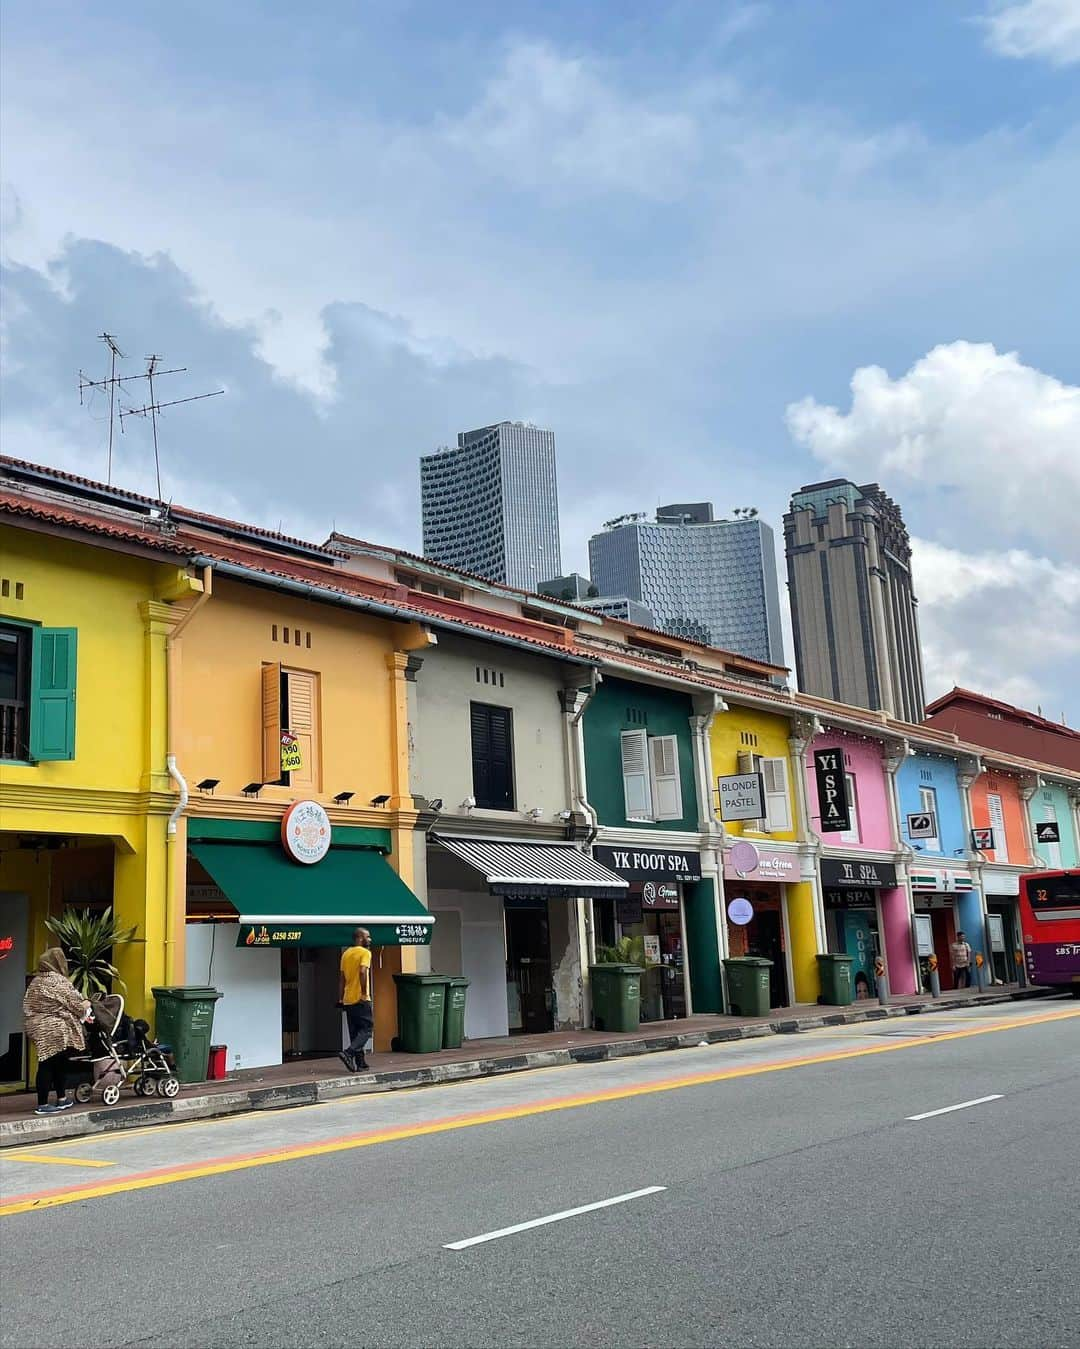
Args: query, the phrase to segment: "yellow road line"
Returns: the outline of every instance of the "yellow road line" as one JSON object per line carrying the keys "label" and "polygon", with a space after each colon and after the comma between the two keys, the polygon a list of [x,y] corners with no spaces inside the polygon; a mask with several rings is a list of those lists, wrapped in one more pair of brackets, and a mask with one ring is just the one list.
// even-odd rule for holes
{"label": "yellow road line", "polygon": [[131,1175],[110,1183],[25,1194],[0,1204],[0,1216],[8,1216],[111,1195],[297,1160],[570,1109],[820,1064],[940,1044],[944,1041],[966,1038],[1080,1017],[1080,1010],[1031,1018],[1019,1022],[975,1028],[870,1047],[752,1065],[610,1089],[430,1121],[426,1123],[373,1131],[290,1147],[282,1147]]}
{"label": "yellow road line", "polygon": [[93,1167],[111,1167],[117,1164],[112,1161],[54,1155],[44,1155],[36,1153],[19,1153],[3,1159],[36,1163]]}

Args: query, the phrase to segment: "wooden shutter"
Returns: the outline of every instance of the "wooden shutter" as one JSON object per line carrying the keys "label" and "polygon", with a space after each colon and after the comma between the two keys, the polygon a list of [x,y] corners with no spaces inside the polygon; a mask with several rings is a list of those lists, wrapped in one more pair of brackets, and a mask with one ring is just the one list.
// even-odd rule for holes
{"label": "wooden shutter", "polygon": [[[755,754],[751,751],[737,751],[737,772],[741,775],[747,775],[761,772],[762,761],[760,756]],[[758,829],[766,823],[763,819],[749,819],[742,821],[744,828]]]}
{"label": "wooden shutter", "polygon": [[288,725],[285,729],[289,730],[299,742],[302,760],[302,769],[290,771],[289,786],[309,788],[317,792],[320,786],[319,743],[319,698],[318,675],[313,672],[285,671],[287,690]]}
{"label": "wooden shutter", "polygon": [[628,820],[652,821],[653,815],[649,766],[648,736],[645,729],[623,730],[620,736],[621,762],[624,791],[625,813]]}
{"label": "wooden shutter", "polygon": [[650,737],[648,743],[650,760],[652,797],[654,808],[654,818],[658,821],[682,819],[683,811],[677,735]]}
{"label": "wooden shutter", "polygon": [[789,831],[791,827],[791,815],[788,788],[787,761],[782,757],[764,757],[761,762],[761,770],[763,775],[767,826],[770,831]]}
{"label": "wooden shutter", "polygon": [[511,709],[471,703],[471,727],[473,770],[473,794],[479,807],[491,809],[513,809],[514,801],[512,735],[512,716]]}
{"label": "wooden shutter", "polygon": [[73,628],[39,628],[32,629],[29,749],[31,759],[38,761],[71,760],[75,758],[77,630]]}
{"label": "wooden shutter", "polygon": [[281,777],[281,667],[279,662],[262,665],[262,780],[266,783],[277,783]]}
{"label": "wooden shutter", "polygon": [[996,862],[1005,863],[1009,861],[1007,840],[1002,800],[1001,795],[996,793],[987,793],[987,802],[990,826],[993,830],[994,846],[994,857]]}

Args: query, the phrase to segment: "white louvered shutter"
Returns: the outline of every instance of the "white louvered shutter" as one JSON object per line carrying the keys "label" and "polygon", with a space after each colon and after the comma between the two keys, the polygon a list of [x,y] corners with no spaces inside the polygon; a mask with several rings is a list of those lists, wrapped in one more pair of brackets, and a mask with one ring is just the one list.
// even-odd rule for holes
{"label": "white louvered shutter", "polygon": [[788,789],[787,761],[781,757],[766,757],[761,760],[761,770],[764,780],[764,785],[767,827],[771,831],[781,832],[791,830],[791,816]]}
{"label": "white louvered shutter", "polygon": [[1009,861],[1008,850],[1002,799],[999,793],[987,793],[987,801],[990,825],[993,830],[994,846],[994,858],[996,862],[1005,863]]}
{"label": "white louvered shutter", "polygon": [[[1039,849],[1051,869],[1060,870],[1062,866],[1062,856],[1060,842],[1039,844]],[[1058,823],[1056,808],[1052,803],[1045,803],[1043,807],[1043,817],[1045,821]]]}
{"label": "white louvered shutter", "polygon": [[631,820],[651,821],[653,817],[648,754],[648,737],[645,729],[621,731],[621,755],[626,819]]}
{"label": "white louvered shutter", "polygon": [[[737,772],[741,775],[746,775],[762,772],[762,760],[760,756],[748,751],[738,751],[737,756]],[[759,830],[767,828],[766,821],[762,819],[749,819],[742,822],[744,827]]]}
{"label": "white louvered shutter", "polygon": [[675,735],[650,737],[649,746],[654,814],[656,820],[682,820],[683,810],[678,754],[678,741]]}

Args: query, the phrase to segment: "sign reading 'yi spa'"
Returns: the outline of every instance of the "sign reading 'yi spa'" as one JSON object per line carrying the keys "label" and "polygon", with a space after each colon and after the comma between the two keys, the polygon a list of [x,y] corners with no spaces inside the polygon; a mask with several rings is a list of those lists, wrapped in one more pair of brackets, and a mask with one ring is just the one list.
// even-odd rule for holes
{"label": "sign reading 'yi spa'", "polygon": [[847,798],[844,753],[842,748],[816,750],[813,755],[820,814],[820,830],[826,833],[847,832],[850,828],[850,810]]}

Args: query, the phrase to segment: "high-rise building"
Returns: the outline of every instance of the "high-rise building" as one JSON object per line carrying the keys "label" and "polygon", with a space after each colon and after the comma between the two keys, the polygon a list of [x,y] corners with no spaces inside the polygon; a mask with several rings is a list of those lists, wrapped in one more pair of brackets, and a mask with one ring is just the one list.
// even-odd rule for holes
{"label": "high-rise building", "polygon": [[923,673],[909,539],[898,505],[875,483],[858,486],[847,480],[837,479],[805,486],[793,495],[784,523],[789,591],[799,689],[917,723],[922,720],[925,702]]}
{"label": "high-rise building", "polygon": [[539,582],[560,573],[561,565],[554,433],[521,422],[503,422],[459,434],[457,448],[444,448],[420,460],[424,554],[433,561],[534,592]]}
{"label": "high-rise building", "polygon": [[648,522],[643,515],[626,516],[612,522],[589,540],[591,578],[602,596],[626,597],[646,606],[660,630],[777,665],[784,664],[774,538],[770,527],[748,512],[743,518],[715,520],[711,503],[692,503],[658,507],[655,522]]}

